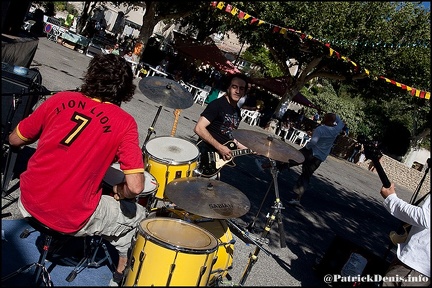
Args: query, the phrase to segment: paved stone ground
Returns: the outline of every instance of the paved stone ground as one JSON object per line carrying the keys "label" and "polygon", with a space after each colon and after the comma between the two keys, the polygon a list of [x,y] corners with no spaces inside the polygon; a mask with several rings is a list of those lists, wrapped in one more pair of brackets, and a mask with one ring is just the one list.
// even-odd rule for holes
{"label": "paved stone ground", "polygon": [[[241,217],[231,220],[240,227],[239,231],[232,227],[231,232],[235,240],[233,266],[229,273],[232,279],[225,279],[223,286],[238,285],[242,279],[245,286],[323,286],[323,277],[318,275],[314,268],[321,258],[336,260],[342,258],[335,251],[324,257],[337,236],[347,239],[343,245],[339,245],[339,249],[353,251],[355,245],[362,248],[386,262],[393,256],[394,248],[388,251],[388,233],[398,227],[399,223],[382,206],[379,191],[382,184],[376,174],[347,161],[331,156],[319,167],[312,180],[310,188],[304,195],[301,207],[290,207],[287,202],[295,195],[291,190],[300,172],[300,166],[280,171],[277,178],[282,209],[282,225],[273,224],[263,240],[266,215],[273,212],[276,196],[275,191],[272,187],[272,176],[269,170],[261,171],[255,164],[255,159],[265,157],[258,155],[246,155],[235,159],[236,167],[225,166],[221,171],[221,180],[235,187],[247,196],[251,204],[250,211]],[[90,59],[84,55],[41,37],[32,66],[40,68],[43,78],[43,84],[50,90],[74,89],[81,84],[81,78]],[[140,143],[143,143],[154,120],[159,106],[137,90],[134,100],[121,106],[134,116],[139,126]],[[205,107],[195,104],[191,107],[181,111],[180,117],[175,136],[192,141],[197,138],[192,130],[200,113]],[[9,187],[8,195],[2,198],[2,213],[13,213],[5,219],[21,219],[16,207],[16,201],[19,195],[19,181],[15,177]],[[153,137],[171,135],[174,119],[173,109],[163,107],[154,127],[156,133]],[[25,162],[35,147],[29,147],[24,149],[16,167],[17,173],[25,167]],[[401,198],[408,201],[414,191],[401,186],[396,188]],[[268,243],[260,246],[269,251],[268,255],[251,243],[245,235]],[[259,258],[246,275],[245,271],[251,254],[259,251]],[[242,123],[239,129],[250,129],[265,133],[262,128]],[[254,222],[255,231],[249,232],[243,228]],[[298,145],[287,143],[287,149],[300,149]],[[286,247],[281,248],[281,235],[284,235]],[[332,267],[329,263],[326,271],[337,273]],[[369,260],[371,265],[378,262],[373,257]],[[371,273],[386,267],[381,264],[381,268],[375,268]],[[140,79],[136,79],[137,86]]]}

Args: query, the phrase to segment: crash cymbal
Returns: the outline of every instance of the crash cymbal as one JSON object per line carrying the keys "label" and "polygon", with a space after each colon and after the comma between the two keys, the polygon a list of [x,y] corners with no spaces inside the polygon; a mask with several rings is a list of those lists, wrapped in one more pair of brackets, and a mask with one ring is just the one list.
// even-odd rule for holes
{"label": "crash cymbal", "polygon": [[161,77],[157,76],[153,76],[149,77],[145,77],[139,81],[139,88],[142,93],[148,98],[159,105],[164,106],[169,108],[180,109],[185,109],[191,107],[193,104],[193,95],[178,83],[174,80]]}
{"label": "crash cymbal", "polygon": [[279,139],[277,139],[275,135],[270,135],[262,133],[255,131],[243,129],[238,129],[233,131],[234,138],[244,145],[256,152],[257,154],[265,156],[271,159],[283,162],[289,162],[290,159],[298,163],[302,163],[304,161],[304,157],[302,153],[298,151],[295,147],[291,146],[283,141]]}
{"label": "crash cymbal", "polygon": [[213,179],[198,177],[190,177],[186,178],[178,178],[168,183],[165,189],[165,196],[179,207],[191,213],[208,218],[221,219],[237,218],[247,213],[250,208],[250,201],[243,193],[234,187],[226,183]]}

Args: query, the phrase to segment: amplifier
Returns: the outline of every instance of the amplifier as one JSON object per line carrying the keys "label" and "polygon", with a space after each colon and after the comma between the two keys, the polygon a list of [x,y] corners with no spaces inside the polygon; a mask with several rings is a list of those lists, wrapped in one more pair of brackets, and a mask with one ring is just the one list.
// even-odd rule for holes
{"label": "amplifier", "polygon": [[[6,136],[16,127],[19,122],[30,114],[34,105],[36,104],[40,97],[37,92],[41,89],[41,75],[39,71],[12,65],[2,62],[2,93],[1,97],[2,109],[2,143]],[[15,73],[19,70],[19,74]]]}

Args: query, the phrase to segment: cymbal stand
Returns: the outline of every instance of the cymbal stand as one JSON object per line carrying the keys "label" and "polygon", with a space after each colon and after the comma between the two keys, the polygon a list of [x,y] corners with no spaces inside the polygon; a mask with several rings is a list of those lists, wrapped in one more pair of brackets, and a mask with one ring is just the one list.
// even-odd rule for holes
{"label": "cymbal stand", "polygon": [[228,224],[230,225],[240,232],[242,236],[246,237],[248,239],[255,245],[259,247],[267,256],[271,256],[271,252],[268,251],[263,247],[249,235],[250,234],[244,231],[231,220],[229,219],[227,219]]}
{"label": "cymbal stand", "polygon": [[153,133],[156,133],[154,129],[154,127],[159,116],[163,106],[161,105],[160,105],[153,121],[151,125],[148,129],[148,133],[142,147],[142,151],[144,154],[144,149],[145,145],[148,141]]}
{"label": "cymbal stand", "polygon": [[[276,161],[271,159],[270,158],[271,168],[271,174],[272,174],[275,193],[276,198],[273,207],[272,205],[273,210],[271,215],[267,216],[267,220],[266,225],[264,229],[261,234],[261,238],[266,238],[275,220],[277,220],[279,230],[280,238],[280,243],[282,248],[286,247],[285,233],[284,231],[281,212],[282,209],[285,209],[282,204],[279,197],[278,183],[277,178],[279,172],[276,166]],[[258,255],[261,249],[257,246],[253,254],[250,255],[249,261],[247,266],[239,282],[239,285],[243,285],[245,282],[253,266],[258,260]]]}

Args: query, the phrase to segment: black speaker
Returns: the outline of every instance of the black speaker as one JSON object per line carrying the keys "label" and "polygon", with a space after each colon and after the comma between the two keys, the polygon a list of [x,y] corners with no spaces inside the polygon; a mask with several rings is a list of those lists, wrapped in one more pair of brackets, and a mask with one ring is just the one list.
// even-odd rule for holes
{"label": "black speaker", "polygon": [[32,1],[26,0],[21,1],[3,0],[2,3],[2,9],[1,16],[2,14],[1,23],[1,29],[2,33],[13,35],[17,35],[21,29],[21,27],[24,23],[24,20],[31,6]]}
{"label": "black speaker", "polygon": [[36,104],[40,97],[37,92],[41,89],[41,84],[42,78],[40,72],[36,70],[28,69],[24,68],[24,73],[18,74],[13,70],[18,66],[6,64],[8,63],[2,63],[2,93],[1,97],[2,103],[2,141],[4,141],[6,136],[16,127],[19,122],[30,114],[34,105]]}
{"label": "black speaker", "polygon": [[33,110],[33,108],[39,99],[43,88],[41,84],[42,80],[41,74],[38,70],[28,69],[24,67],[11,65],[2,61],[2,92],[1,96],[2,104],[1,148],[1,153],[0,157],[1,161],[1,171],[3,171],[2,196],[7,195],[10,181],[13,179],[14,169],[19,152],[20,151],[8,145],[8,136],[21,120],[28,116]]}

